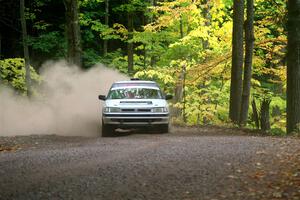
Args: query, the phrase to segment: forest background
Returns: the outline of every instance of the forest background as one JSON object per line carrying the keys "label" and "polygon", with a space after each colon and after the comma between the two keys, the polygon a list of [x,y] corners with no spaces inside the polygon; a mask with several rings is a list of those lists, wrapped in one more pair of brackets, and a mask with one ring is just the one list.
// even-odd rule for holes
{"label": "forest background", "polygon": [[[76,63],[86,70],[98,62],[125,73],[138,78],[157,81],[165,93],[173,94],[174,98],[171,104],[172,108],[173,124],[200,125],[206,124],[236,126],[229,117],[232,50],[233,8],[233,0],[171,0],[167,1],[145,0],[78,0],[78,14],[80,29],[80,56]],[[256,0],[254,4],[254,34],[253,69],[252,73],[249,114],[245,126],[251,128],[259,128],[275,135],[284,135],[286,124],[286,89],[287,15],[286,0]],[[68,0],[32,0],[25,2],[25,15],[27,26],[27,37],[26,42],[29,48],[31,66],[31,76],[33,83],[39,84],[43,80],[38,74],[40,66],[47,60],[58,60],[68,58],[68,35],[67,6]],[[1,82],[14,88],[23,96],[27,91],[23,53],[22,30],[20,20],[19,1],[1,1],[0,24],[0,62]]]}

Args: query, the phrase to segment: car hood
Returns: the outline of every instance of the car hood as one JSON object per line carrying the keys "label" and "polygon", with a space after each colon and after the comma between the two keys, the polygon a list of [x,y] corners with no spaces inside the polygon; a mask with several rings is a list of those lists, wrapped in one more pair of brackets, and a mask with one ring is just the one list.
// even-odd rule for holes
{"label": "car hood", "polygon": [[164,99],[109,99],[105,101],[105,106],[108,107],[167,107],[168,105],[166,100]]}

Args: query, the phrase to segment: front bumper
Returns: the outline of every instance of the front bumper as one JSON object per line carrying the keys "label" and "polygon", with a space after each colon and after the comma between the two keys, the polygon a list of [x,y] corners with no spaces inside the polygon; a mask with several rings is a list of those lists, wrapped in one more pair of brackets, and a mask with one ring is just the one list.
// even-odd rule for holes
{"label": "front bumper", "polygon": [[149,126],[163,124],[169,124],[169,113],[119,113],[103,113],[102,119],[104,124],[108,124],[115,125],[119,127],[124,127],[143,126]]}

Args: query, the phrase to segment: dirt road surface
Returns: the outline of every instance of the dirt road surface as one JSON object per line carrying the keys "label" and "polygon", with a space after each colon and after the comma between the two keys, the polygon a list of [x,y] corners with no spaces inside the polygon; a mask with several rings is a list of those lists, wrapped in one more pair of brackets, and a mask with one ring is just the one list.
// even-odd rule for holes
{"label": "dirt road surface", "polygon": [[253,136],[242,132],[229,129],[209,128],[176,128],[169,134],[139,134],[135,133],[118,137],[106,138],[65,137],[52,135],[44,136],[34,136],[0,137],[2,148],[0,152],[0,199],[131,199],[181,199],[213,200],[222,199],[300,199],[300,167],[298,162],[300,149],[300,140],[293,138],[284,138]]}

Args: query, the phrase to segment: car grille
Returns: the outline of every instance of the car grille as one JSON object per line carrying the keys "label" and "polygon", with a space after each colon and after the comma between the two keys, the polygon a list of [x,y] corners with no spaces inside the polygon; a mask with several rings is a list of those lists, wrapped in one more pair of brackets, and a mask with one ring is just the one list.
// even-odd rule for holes
{"label": "car grille", "polygon": [[110,121],[123,123],[126,122],[124,123],[129,122],[143,122],[147,123],[156,122],[162,121],[162,119],[110,119],[112,120]]}
{"label": "car grille", "polygon": [[121,117],[119,118],[128,117],[137,117],[141,118],[146,117],[144,118],[151,117],[168,117],[168,114],[154,114],[156,115],[152,114],[103,114],[107,117]]}
{"label": "car grille", "polygon": [[120,104],[148,104],[146,105],[152,104],[152,101],[120,101]]}
{"label": "car grille", "polygon": [[151,109],[137,109],[125,108],[120,110],[123,112],[151,112]]}

